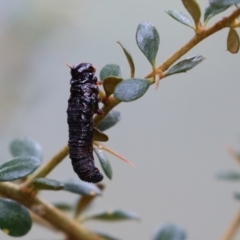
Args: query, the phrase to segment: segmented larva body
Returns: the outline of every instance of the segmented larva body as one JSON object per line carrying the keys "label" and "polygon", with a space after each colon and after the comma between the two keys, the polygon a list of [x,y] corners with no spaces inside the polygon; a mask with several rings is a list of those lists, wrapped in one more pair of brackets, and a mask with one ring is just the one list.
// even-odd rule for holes
{"label": "segmented larva body", "polygon": [[93,142],[93,117],[94,113],[101,114],[101,110],[99,109],[98,102],[99,101],[98,94],[99,90],[97,84],[97,79],[94,75],[96,69],[89,63],[82,63],[71,67],[71,74],[72,78],[70,81],[71,86],[70,91],[70,97],[68,101],[68,107],[67,111],[68,119],[67,119],[69,127],[69,139],[68,143],[69,147],[69,155],[71,159],[73,168],[81,180],[88,182],[96,183],[102,180],[103,176],[95,166],[94,164],[93,151],[92,140]]}

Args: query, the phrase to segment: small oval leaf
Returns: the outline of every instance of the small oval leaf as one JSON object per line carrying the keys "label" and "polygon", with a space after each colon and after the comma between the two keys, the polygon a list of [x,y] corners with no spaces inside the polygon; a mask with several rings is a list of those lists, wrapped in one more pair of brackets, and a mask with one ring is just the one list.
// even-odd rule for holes
{"label": "small oval leaf", "polygon": [[211,18],[220,13],[224,11],[230,7],[228,6],[220,6],[208,4],[209,5],[205,8],[204,17],[204,22],[207,23]]}
{"label": "small oval leaf", "polygon": [[97,126],[97,127],[100,131],[104,131],[114,126],[120,121],[122,117],[121,118],[121,113],[115,110],[111,110],[105,117]]}
{"label": "small oval leaf", "polygon": [[201,15],[201,11],[199,6],[197,2],[194,0],[182,0],[183,4],[188,12],[189,12],[193,19],[195,23],[196,26],[200,20]]}
{"label": "small oval leaf", "polygon": [[115,88],[117,84],[121,82],[122,81],[124,80],[122,78],[114,77],[110,77],[112,76],[105,78],[103,82],[103,84],[104,90],[106,94],[106,98],[107,98],[112,94],[113,94]]}
{"label": "small oval leaf", "polygon": [[182,13],[178,11],[174,10],[165,10],[165,12],[171,16],[173,18],[179,22],[189,27],[194,29],[193,23],[191,19],[189,17]]}
{"label": "small oval leaf", "polygon": [[79,180],[70,179],[65,181],[64,182],[64,190],[74,193],[82,195],[93,196],[97,195],[101,195],[101,192],[99,188],[95,185],[91,183],[84,182],[79,179]]}
{"label": "small oval leaf", "polygon": [[73,210],[73,205],[72,205],[65,203],[60,202],[58,203],[53,203],[54,206],[59,209],[63,211],[68,211]]}
{"label": "small oval leaf", "polygon": [[130,77],[133,78],[135,73],[135,67],[133,59],[130,53],[121,43],[122,42],[117,41],[117,43],[121,46],[128,61],[130,68]]}
{"label": "small oval leaf", "polygon": [[110,164],[108,160],[101,149],[94,148],[94,151],[97,156],[99,160],[103,170],[106,176],[110,179],[112,179],[112,169]]}
{"label": "small oval leaf", "polygon": [[240,173],[235,171],[227,171],[217,174],[217,178],[221,179],[222,180],[235,181],[239,181],[240,179]]}
{"label": "small oval leaf", "polygon": [[156,28],[151,23],[147,22],[141,22],[138,26],[136,34],[136,39],[138,46],[143,53],[149,61],[153,67],[154,69],[155,67],[155,61],[159,46],[160,40],[159,34]]}
{"label": "small oval leaf", "polygon": [[133,101],[143,96],[148,89],[150,85],[150,81],[142,79],[134,78],[132,79],[128,79],[124,81],[123,81],[117,85],[114,91],[114,97],[122,101],[127,102]]}
{"label": "small oval leaf", "polygon": [[60,190],[64,188],[64,187],[63,183],[60,182],[56,180],[45,178],[37,178],[33,180],[33,184],[36,189],[41,190]]}
{"label": "small oval leaf", "polygon": [[11,236],[15,237],[19,237],[23,236],[27,234],[31,228],[32,224],[32,220],[28,211],[25,207],[17,202],[13,201],[14,200],[0,198],[0,229],[5,233]]}
{"label": "small oval leaf", "polygon": [[105,142],[109,140],[107,139],[109,139],[107,135],[103,133],[99,130],[95,128],[93,128],[93,140],[96,141],[100,141]]}
{"label": "small oval leaf", "polygon": [[111,211],[106,211],[89,216],[85,217],[84,216],[84,220],[97,220],[112,221],[129,220],[140,220],[138,216],[134,213],[130,211],[124,210],[109,210]]}
{"label": "small oval leaf", "polygon": [[178,226],[173,224],[165,224],[161,226],[160,226],[157,230],[152,239],[153,240],[185,240],[187,239],[187,235],[185,231],[185,230]]}
{"label": "small oval leaf", "polygon": [[36,168],[40,166],[41,163],[39,159],[35,157],[25,156],[21,156],[15,158],[0,165],[0,182],[7,181],[12,181],[26,176],[33,172]]}
{"label": "small oval leaf", "polygon": [[233,4],[236,4],[240,2],[240,0],[209,0],[210,4],[220,6],[229,6]]}
{"label": "small oval leaf", "polygon": [[235,54],[239,51],[239,36],[236,30],[232,28],[230,28],[229,31],[227,39],[227,49],[230,53]]}
{"label": "small oval leaf", "polygon": [[175,65],[171,67],[168,71],[164,73],[164,77],[175,74],[179,73],[186,72],[194,67],[205,59],[204,57],[200,55],[195,55],[197,56],[190,57],[186,59],[181,61]]}
{"label": "small oval leaf", "polygon": [[110,76],[112,76],[121,77],[122,73],[121,75],[121,69],[119,65],[113,64],[108,64],[106,65],[101,69],[100,74],[100,80],[102,81],[106,78]]}
{"label": "small oval leaf", "polygon": [[19,138],[14,140],[13,140],[10,145],[10,150],[11,154],[15,157],[22,156],[30,156],[38,158],[39,158],[41,161],[43,156],[42,149],[42,148],[40,144],[34,140],[30,138]]}

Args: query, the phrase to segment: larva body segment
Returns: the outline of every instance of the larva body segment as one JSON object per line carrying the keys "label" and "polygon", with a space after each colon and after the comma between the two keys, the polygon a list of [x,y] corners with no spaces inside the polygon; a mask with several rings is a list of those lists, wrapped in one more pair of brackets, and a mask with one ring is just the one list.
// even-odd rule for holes
{"label": "larva body segment", "polygon": [[93,140],[93,117],[94,113],[101,113],[98,104],[98,94],[99,90],[97,84],[97,79],[94,75],[95,71],[94,67],[89,63],[82,63],[71,67],[71,74],[72,78],[70,81],[71,86],[70,91],[70,97],[68,101],[68,106],[67,113],[68,117],[67,119],[69,127],[69,139],[68,143],[69,147],[69,155],[71,159],[73,168],[81,180],[94,183],[100,182],[103,178],[102,174],[99,171],[94,165],[93,150],[92,142]]}

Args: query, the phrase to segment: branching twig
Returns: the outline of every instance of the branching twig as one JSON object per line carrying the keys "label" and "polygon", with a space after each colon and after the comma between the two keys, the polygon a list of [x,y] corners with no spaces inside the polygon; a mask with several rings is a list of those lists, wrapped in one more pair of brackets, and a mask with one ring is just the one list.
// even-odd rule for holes
{"label": "branching twig", "polygon": [[83,228],[75,221],[68,218],[59,210],[49,203],[45,201],[37,196],[32,196],[28,194],[23,193],[19,187],[15,184],[7,182],[0,182],[0,190],[1,194],[18,202],[24,205],[32,211],[37,215],[42,218],[48,222],[57,229],[61,231],[71,238],[75,240],[103,240],[103,239],[89,232]]}
{"label": "branching twig", "polygon": [[[240,15],[240,8],[239,8],[234,11],[227,17],[225,17],[221,20],[216,23],[211,27],[207,29],[203,29],[200,33],[196,34],[189,42],[182,47],[164,62],[158,67],[162,72],[166,71],[169,67],[179,59],[190,50],[203,40],[210,36],[211,35],[221,30],[226,27],[229,27],[234,20]],[[150,78],[153,74],[154,73],[150,73],[145,76],[145,78]]]}

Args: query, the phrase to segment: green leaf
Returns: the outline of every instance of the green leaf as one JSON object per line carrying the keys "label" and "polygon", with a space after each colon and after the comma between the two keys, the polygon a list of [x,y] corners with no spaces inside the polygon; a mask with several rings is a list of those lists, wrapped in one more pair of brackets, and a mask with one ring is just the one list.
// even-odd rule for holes
{"label": "green leaf", "polygon": [[43,155],[42,150],[42,148],[40,144],[34,140],[30,138],[20,138],[13,140],[10,145],[10,150],[11,154],[15,157],[22,156],[30,156],[35,157],[40,159],[38,160],[42,160]]}
{"label": "green leaf", "polygon": [[102,81],[106,78],[110,76],[112,76],[121,77],[122,73],[121,75],[121,70],[120,66],[119,66],[115,64],[108,64],[106,65],[101,69],[100,74],[100,80]]}
{"label": "green leaf", "polygon": [[153,67],[154,69],[155,67],[155,61],[159,46],[160,40],[159,34],[156,28],[151,23],[147,22],[141,22],[138,26],[136,34],[136,39],[138,46],[143,53],[149,61]]}
{"label": "green leaf", "polygon": [[205,9],[204,18],[204,22],[207,23],[211,18],[220,13],[224,11],[230,7],[228,6],[220,6],[208,4],[208,5]]}
{"label": "green leaf", "polygon": [[182,0],[183,4],[188,12],[189,12],[193,19],[195,23],[196,26],[200,20],[201,15],[201,11],[199,6],[197,2],[194,0]]}
{"label": "green leaf", "polygon": [[129,220],[139,220],[139,217],[134,213],[130,211],[124,210],[115,210],[111,211],[106,211],[89,216],[85,217],[84,216],[84,220],[97,220],[112,221]]}
{"label": "green leaf", "polygon": [[168,71],[164,73],[164,77],[175,74],[179,73],[186,72],[194,67],[205,59],[204,57],[200,55],[195,55],[197,56],[190,57],[182,61],[181,61],[175,65],[171,67]]}
{"label": "green leaf", "polygon": [[93,128],[93,140],[96,141],[100,141],[105,142],[109,140],[107,139],[109,139],[107,135],[103,133],[99,130],[95,128]]}
{"label": "green leaf", "polygon": [[122,42],[117,41],[117,43],[121,46],[128,61],[130,68],[130,77],[133,78],[135,73],[135,67],[133,59],[130,53],[121,43]]}
{"label": "green leaf", "polygon": [[112,179],[112,169],[110,164],[108,160],[101,149],[94,148],[94,152],[95,152],[99,160],[103,170],[106,176],[110,179]]}
{"label": "green leaf", "polygon": [[60,203],[53,203],[54,206],[59,209],[63,211],[68,211],[73,210],[73,206],[69,204],[58,202]]}
{"label": "green leaf", "polygon": [[221,179],[222,180],[235,181],[239,181],[240,179],[240,173],[235,171],[227,171],[225,172],[224,172],[217,174],[217,178]]}
{"label": "green leaf", "polygon": [[229,31],[227,39],[227,49],[230,53],[235,54],[239,51],[239,36],[236,30],[232,28],[230,28]]}
{"label": "green leaf", "polygon": [[65,181],[64,182],[64,190],[74,193],[82,195],[93,196],[97,195],[101,195],[101,192],[99,188],[95,185],[91,183],[84,182],[79,179],[79,180],[70,179]]}
{"label": "green leaf", "polygon": [[35,180],[34,178],[33,184],[36,189],[43,190],[60,190],[64,188],[64,187],[63,183],[60,182],[56,180],[45,178],[36,178]]}
{"label": "green leaf", "polygon": [[106,240],[119,240],[121,239],[117,238],[105,233],[95,232],[94,231],[95,234]]}
{"label": "green leaf", "polygon": [[106,98],[107,98],[112,94],[113,94],[115,88],[117,84],[121,82],[122,81],[124,80],[122,78],[114,77],[110,77],[112,76],[105,78],[103,82],[103,84],[104,90],[106,94]]}
{"label": "green leaf", "polygon": [[165,224],[161,226],[157,229],[157,230],[152,239],[153,240],[185,240],[187,239],[187,235],[184,229],[183,229],[176,225],[172,224]]}
{"label": "green leaf", "polygon": [[224,6],[229,6],[233,4],[236,4],[240,2],[240,0],[211,0],[209,1],[211,5]]}
{"label": "green leaf", "polygon": [[7,181],[12,181],[26,176],[33,172],[41,163],[39,159],[35,157],[25,156],[21,156],[15,158],[0,165],[0,182]]}
{"label": "green leaf", "polygon": [[194,29],[193,23],[191,19],[189,17],[182,13],[178,11],[174,10],[165,10],[165,12],[171,16],[173,18],[179,22],[189,27]]}
{"label": "green leaf", "polygon": [[127,102],[133,101],[143,96],[144,94],[148,89],[150,85],[150,81],[142,79],[134,78],[132,79],[128,79],[119,83],[116,87],[114,91],[114,97],[122,101]]}
{"label": "green leaf", "polygon": [[15,237],[19,237],[23,236],[27,234],[31,228],[32,224],[32,220],[28,211],[24,206],[14,201],[13,200],[0,198],[0,229],[5,233],[8,235]]}
{"label": "green leaf", "polygon": [[104,131],[114,126],[120,121],[122,117],[121,118],[121,113],[115,110],[111,110],[105,117],[97,126],[97,127],[100,131]]}

